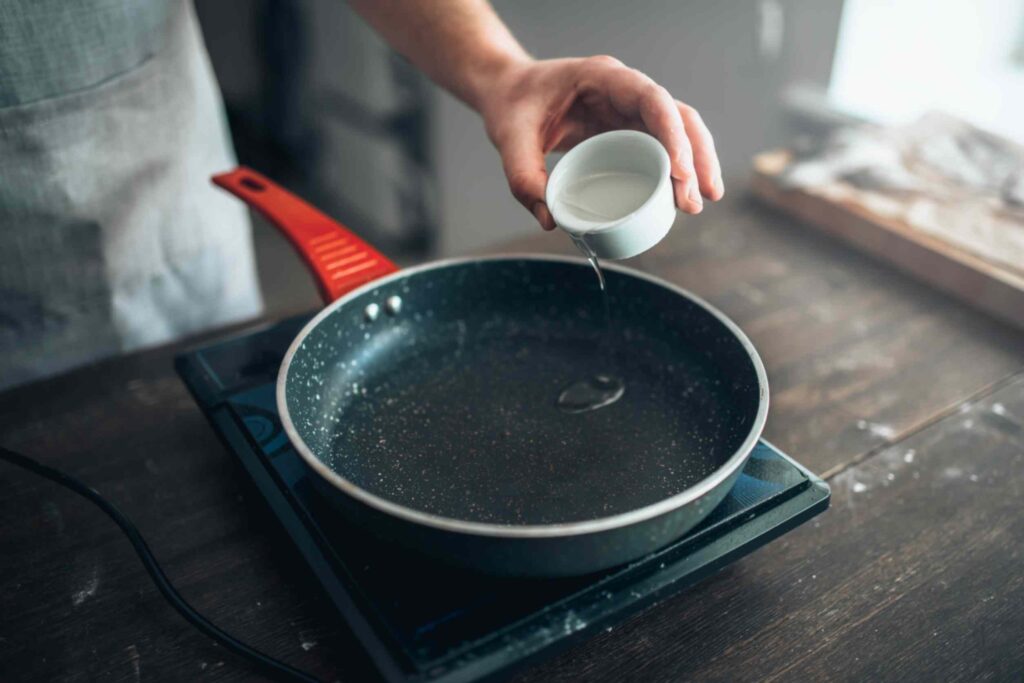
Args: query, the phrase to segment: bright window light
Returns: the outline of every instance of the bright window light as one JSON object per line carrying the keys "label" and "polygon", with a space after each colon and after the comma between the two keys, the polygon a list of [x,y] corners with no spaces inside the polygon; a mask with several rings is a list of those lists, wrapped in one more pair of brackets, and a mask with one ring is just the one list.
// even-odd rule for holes
{"label": "bright window light", "polygon": [[830,101],[841,110],[886,124],[907,123],[928,110],[938,110],[959,116],[980,127],[1024,143],[1024,0],[845,0],[829,93]]}

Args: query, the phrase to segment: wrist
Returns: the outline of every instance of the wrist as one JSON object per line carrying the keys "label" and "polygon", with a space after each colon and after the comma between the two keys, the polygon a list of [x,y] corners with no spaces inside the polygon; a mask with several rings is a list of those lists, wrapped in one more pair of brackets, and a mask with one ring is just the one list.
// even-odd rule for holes
{"label": "wrist", "polygon": [[533,58],[516,44],[513,49],[497,50],[493,53],[475,61],[473,67],[467,70],[465,81],[460,94],[463,101],[480,114],[485,115],[488,104],[514,81],[516,74],[534,62]]}

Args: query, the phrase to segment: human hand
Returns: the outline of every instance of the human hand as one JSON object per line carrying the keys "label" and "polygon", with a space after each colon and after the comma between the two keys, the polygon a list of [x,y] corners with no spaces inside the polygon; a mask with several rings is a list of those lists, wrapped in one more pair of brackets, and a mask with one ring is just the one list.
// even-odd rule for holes
{"label": "human hand", "polygon": [[605,131],[624,128],[649,132],[663,144],[670,157],[676,204],[681,211],[697,215],[703,208],[702,196],[717,202],[724,194],[721,170],[711,134],[695,109],[675,99],[649,77],[607,56],[517,62],[500,71],[477,103],[489,136],[500,152],[510,188],[515,198],[531,212],[546,231],[556,227],[544,199],[547,179],[544,155],[553,150],[567,150],[586,138]]}

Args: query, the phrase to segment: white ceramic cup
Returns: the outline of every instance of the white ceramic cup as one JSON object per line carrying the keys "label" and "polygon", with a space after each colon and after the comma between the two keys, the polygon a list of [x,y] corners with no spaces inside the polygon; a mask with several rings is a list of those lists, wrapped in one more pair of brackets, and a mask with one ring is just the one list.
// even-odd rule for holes
{"label": "white ceramic cup", "polygon": [[668,154],[660,142],[650,135],[636,131],[618,130],[597,135],[579,144],[563,156],[550,175],[546,190],[546,202],[556,224],[597,258],[617,260],[633,257],[651,248],[665,236],[675,220],[676,212]]}

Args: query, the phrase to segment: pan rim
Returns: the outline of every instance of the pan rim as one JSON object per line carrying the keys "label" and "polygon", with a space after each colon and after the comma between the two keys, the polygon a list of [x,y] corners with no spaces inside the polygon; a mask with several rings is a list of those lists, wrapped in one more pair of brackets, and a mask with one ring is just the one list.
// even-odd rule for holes
{"label": "pan rim", "polygon": [[327,466],[308,446],[295,427],[289,412],[286,399],[287,377],[294,357],[310,333],[326,318],[365,292],[413,274],[470,263],[505,261],[534,261],[567,263],[591,268],[585,258],[550,254],[511,253],[507,254],[442,259],[403,269],[365,284],[327,305],[309,321],[294,338],[283,359],[276,383],[276,401],[283,428],[301,458],[318,474],[343,493],[379,511],[406,521],[449,532],[499,538],[553,538],[583,535],[629,527],[676,510],[708,494],[737,471],[743,464],[761,436],[767,417],[769,394],[767,374],[760,356],[750,340],[737,324],[701,297],[664,279],[618,264],[601,264],[609,270],[645,280],[682,296],[702,307],[722,323],[738,340],[753,364],[759,387],[758,409],[748,434],[731,456],[711,474],[683,491],[645,506],[605,517],[569,522],[546,524],[511,525],[472,521],[438,515],[401,505],[363,489]]}

